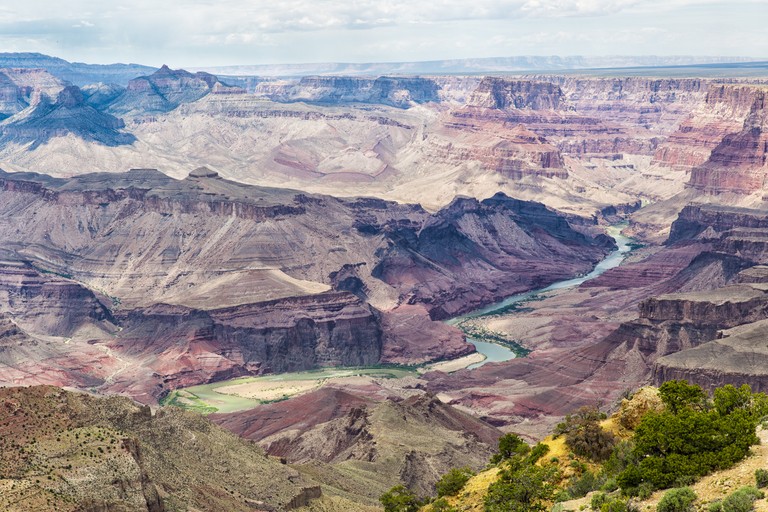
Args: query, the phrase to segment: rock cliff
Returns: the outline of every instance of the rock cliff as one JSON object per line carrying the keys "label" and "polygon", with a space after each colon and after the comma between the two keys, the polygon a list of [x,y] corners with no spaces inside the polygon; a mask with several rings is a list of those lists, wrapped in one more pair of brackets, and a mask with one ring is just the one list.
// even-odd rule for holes
{"label": "rock cliff", "polygon": [[738,386],[748,383],[754,392],[766,392],[768,388],[768,375],[765,370],[768,359],[765,343],[765,338],[768,331],[768,320],[763,320],[719,332],[718,338],[695,348],[668,355],[659,359],[656,364],[653,376],[654,382],[662,382],[672,379],[684,379],[710,390],[728,384]]}
{"label": "rock cliff", "polygon": [[739,129],[724,136],[717,146],[713,149],[707,161],[692,170],[689,184],[692,188],[705,192],[715,194],[727,192],[746,194],[762,191],[764,187],[767,169],[768,141],[768,111],[766,107],[766,92],[764,88],[750,90],[748,94],[742,94],[737,96],[746,96],[751,100],[746,117]]}
{"label": "rock cliff", "polygon": [[710,84],[702,105],[694,105],[689,115],[683,120],[678,128],[659,147],[654,155],[654,163],[680,170],[688,170],[701,165],[708,161],[713,151],[728,135],[739,131],[754,102],[759,89],[755,87],[740,85]]}
{"label": "rock cliff", "polygon": [[272,89],[268,95],[271,100],[281,102],[305,102],[336,105],[348,103],[368,103],[386,105],[402,108],[407,108],[414,104],[439,101],[439,85],[433,79],[414,77],[379,77],[374,79],[331,76],[318,76],[314,77],[303,77],[298,83]]}
{"label": "rock cliff", "polygon": [[[152,372],[154,387],[147,390],[155,396],[176,388],[243,375],[306,370],[330,366],[369,366],[377,364],[381,358],[383,336],[377,312],[349,293],[326,293],[203,311],[177,306],[159,304],[146,308],[122,312],[118,316],[122,330],[110,344],[111,348],[124,356],[143,363]],[[138,392],[142,389],[127,376],[114,379],[110,385],[115,389]]]}

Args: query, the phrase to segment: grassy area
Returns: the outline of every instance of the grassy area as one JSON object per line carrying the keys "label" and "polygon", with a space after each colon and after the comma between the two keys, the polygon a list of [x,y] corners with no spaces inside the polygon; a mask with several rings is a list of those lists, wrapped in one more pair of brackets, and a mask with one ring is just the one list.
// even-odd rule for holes
{"label": "grassy area", "polygon": [[[216,412],[227,413],[251,409],[263,404],[284,400],[299,393],[295,391],[295,381],[315,381],[317,387],[322,386],[328,379],[359,376],[365,376],[376,378],[394,379],[417,375],[415,367],[405,366],[382,366],[358,368],[330,368],[255,377],[244,377],[208,384],[200,385],[172,391],[161,402],[162,406],[172,405],[204,414]],[[219,389],[236,387],[246,389],[249,384],[268,387],[272,398],[263,400],[241,396],[231,392],[223,393]],[[280,383],[285,383],[286,387],[283,393],[275,392]]]}

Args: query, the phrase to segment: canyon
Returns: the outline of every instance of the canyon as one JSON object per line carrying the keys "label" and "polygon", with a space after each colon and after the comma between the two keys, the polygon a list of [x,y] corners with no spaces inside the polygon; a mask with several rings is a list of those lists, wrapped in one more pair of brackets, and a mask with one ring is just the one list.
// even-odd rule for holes
{"label": "canyon", "polygon": [[[1,173],[2,243],[6,256],[3,311],[29,336],[42,338],[37,349],[51,354],[24,363],[49,365],[98,386],[151,403],[171,389],[239,375],[312,369],[321,366],[364,366],[388,361],[423,362],[462,355],[472,350],[457,331],[435,321],[502,297],[508,291],[523,290],[587,270],[612,249],[611,240],[603,235],[592,236],[573,229],[564,217],[538,203],[515,200],[500,194],[486,200],[460,199],[433,215],[416,205],[398,204],[370,198],[343,199],[240,184],[220,178],[216,173],[202,167],[180,181],[153,170],[134,170],[124,174],[95,174],[66,179],[34,174]],[[13,358],[5,375],[6,383],[40,382],[30,374],[51,375],[16,366]],[[422,337],[409,334],[413,326],[419,327]]]}
{"label": "canyon", "polygon": [[[768,245],[765,77],[702,78],[626,77],[538,74],[511,76],[226,76],[162,68],[76,68],[28,54],[17,62],[48,62],[49,69],[0,68],[0,382],[3,387],[0,428],[13,430],[17,411],[68,404],[60,425],[105,429],[122,440],[117,455],[132,475],[115,490],[93,496],[78,487],[76,499],[93,501],[93,511],[123,499],[155,511],[176,501],[205,510],[235,502],[263,510],[376,510],[380,494],[398,483],[425,497],[450,467],[482,468],[504,431],[538,441],[566,414],[584,405],[612,410],[623,395],[645,384],[683,378],[707,388],[748,382],[756,392],[768,389],[764,340],[768,325]],[[316,389],[245,410],[202,417],[164,404],[170,392],[229,379],[342,367],[376,368],[396,365],[413,373],[396,380],[367,375],[325,380]],[[189,489],[208,488],[215,502],[204,503],[205,492],[178,493],[179,483],[160,471],[152,428],[221,444],[220,464],[242,445],[263,471],[276,471],[281,488],[244,488],[235,472],[196,481]],[[633,238],[633,250],[621,265],[572,287],[541,292],[524,303],[475,316],[457,327],[445,321],[521,293],[587,274],[617,246],[604,231],[611,224]],[[448,372],[429,365],[475,353],[465,334],[477,331],[522,348],[519,358]],[[83,79],[97,73],[122,77],[105,84]],[[125,398],[101,398],[61,391],[57,387]],[[61,442],[41,431],[46,450]],[[194,468],[194,455],[176,447]]]}

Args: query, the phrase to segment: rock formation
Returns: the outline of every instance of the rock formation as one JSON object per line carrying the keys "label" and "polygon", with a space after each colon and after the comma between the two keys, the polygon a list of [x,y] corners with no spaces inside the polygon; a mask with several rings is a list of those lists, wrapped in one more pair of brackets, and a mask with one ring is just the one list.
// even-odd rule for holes
{"label": "rock formation", "polygon": [[59,94],[66,84],[48,73],[38,69],[1,69],[0,74],[0,118],[6,118],[19,112],[31,105],[36,103],[43,97],[54,98]]}
{"label": "rock formation", "polygon": [[30,149],[46,143],[51,139],[72,134],[85,141],[94,142],[108,146],[114,146],[134,143],[135,136],[120,130],[125,126],[122,120],[110,115],[102,113],[86,103],[82,93],[76,86],[67,86],[59,92],[54,102],[45,95],[35,104],[6,119],[0,123],[0,144],[14,143],[23,145],[30,144]]}
{"label": "rock formation", "polygon": [[63,59],[36,53],[28,52],[24,53],[0,53],[0,68],[9,68],[18,69],[23,72],[37,72],[44,70],[58,79],[79,86],[101,82],[124,86],[133,78],[153,72],[156,68],[135,64],[113,64],[105,65],[78,63],[69,62]]}
{"label": "rock formation", "polygon": [[110,113],[121,115],[138,115],[162,113],[170,111],[182,104],[192,102],[214,91],[221,92],[221,85],[216,76],[204,72],[190,73],[184,70],[172,70],[165,65],[152,74],[134,79],[129,82],[124,92],[111,102],[107,108]]}
{"label": "rock formation", "polygon": [[750,325],[768,318],[768,303],[761,282],[762,273],[750,269],[767,261],[759,241],[765,236],[764,211],[711,205],[688,207],[682,211],[665,247],[645,249],[632,261],[607,272],[571,291],[551,294],[542,300],[525,305],[531,312],[518,312],[508,318],[488,318],[481,325],[519,340],[533,352],[525,358],[446,375],[437,372],[424,375],[428,389],[453,404],[475,409],[485,420],[499,426],[515,425],[515,429],[535,437],[542,428],[554,424],[558,418],[582,405],[603,404],[609,408],[623,391],[657,379],[684,377],[710,388],[719,383],[741,381],[763,386],[756,364],[745,374],[716,373],[716,359],[701,360],[702,371],[691,370],[697,364],[685,354],[706,354],[724,329]]}
{"label": "rock formation", "polygon": [[740,91],[731,92],[740,99],[745,95],[751,100],[746,117],[739,129],[724,136],[720,142],[712,151],[706,162],[691,171],[690,187],[710,193],[734,192],[744,194],[760,192],[764,189],[766,176],[768,148],[768,109],[766,105],[766,94],[764,89],[751,90],[746,94]]}

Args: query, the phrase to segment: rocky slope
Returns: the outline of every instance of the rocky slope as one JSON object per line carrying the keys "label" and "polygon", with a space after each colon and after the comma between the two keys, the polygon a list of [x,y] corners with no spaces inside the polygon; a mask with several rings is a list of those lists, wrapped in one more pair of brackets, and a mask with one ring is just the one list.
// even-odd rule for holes
{"label": "rocky slope", "polygon": [[328,485],[336,485],[373,503],[381,493],[398,484],[403,484],[423,497],[433,494],[435,481],[452,467],[471,466],[475,471],[484,466],[494,449],[501,432],[469,415],[442,403],[433,396],[418,394],[405,399],[363,398],[335,388],[325,387],[320,390],[288,401],[267,405],[250,411],[210,417],[213,421],[248,439],[257,440],[267,453],[281,457]]}
{"label": "rocky slope", "polygon": [[124,398],[98,398],[47,386],[0,389],[0,507],[9,511],[138,511],[161,512],[188,508],[202,511],[243,510],[314,510],[326,501],[318,484],[276,460],[265,456],[259,448],[234,436],[197,415],[172,408],[152,413],[148,407],[141,407]]}

